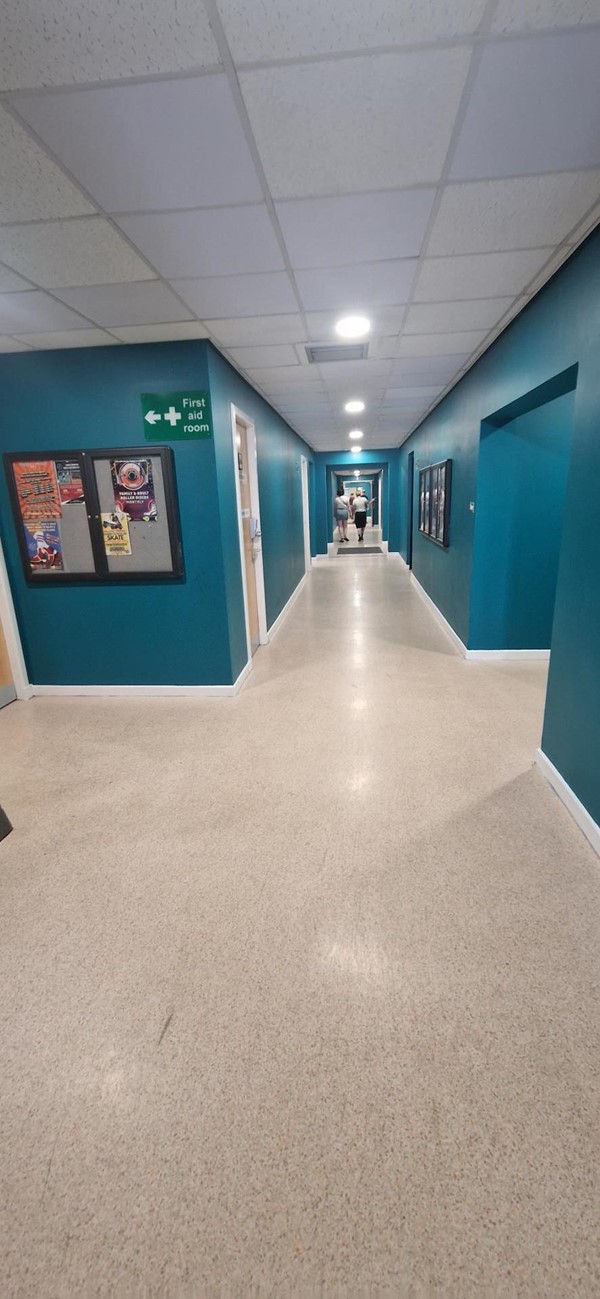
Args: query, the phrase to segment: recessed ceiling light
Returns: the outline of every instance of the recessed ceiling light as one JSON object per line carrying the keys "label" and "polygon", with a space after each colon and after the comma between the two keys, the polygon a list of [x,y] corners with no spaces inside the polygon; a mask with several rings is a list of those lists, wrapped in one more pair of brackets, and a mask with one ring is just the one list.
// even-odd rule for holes
{"label": "recessed ceiling light", "polygon": [[370,320],[364,316],[352,315],[341,318],[336,324],[335,329],[339,336],[346,338],[357,338],[362,337],[370,331]]}
{"label": "recessed ceiling light", "polygon": [[360,454],[361,450],[362,449],[358,446],[353,446],[351,449],[354,454]]}
{"label": "recessed ceiling light", "polygon": [[358,470],[356,470],[352,472],[356,478],[360,477],[360,471]]}
{"label": "recessed ceiling light", "polygon": [[362,400],[354,399],[347,402],[344,407],[345,411],[350,414],[362,412],[365,408],[365,404]]}
{"label": "recessed ceiling light", "polygon": [[359,429],[353,429],[348,435],[350,439],[357,440],[362,439],[363,435],[363,431]]}

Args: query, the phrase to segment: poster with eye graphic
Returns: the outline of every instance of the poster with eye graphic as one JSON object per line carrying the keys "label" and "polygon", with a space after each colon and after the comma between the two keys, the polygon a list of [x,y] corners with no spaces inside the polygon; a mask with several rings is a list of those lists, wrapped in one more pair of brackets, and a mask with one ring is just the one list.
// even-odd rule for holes
{"label": "poster with eye graphic", "polygon": [[128,515],[131,522],[139,521],[154,522],[158,518],[155,499],[152,469],[150,458],[137,460],[119,460],[111,461],[111,471],[114,493],[115,511]]}

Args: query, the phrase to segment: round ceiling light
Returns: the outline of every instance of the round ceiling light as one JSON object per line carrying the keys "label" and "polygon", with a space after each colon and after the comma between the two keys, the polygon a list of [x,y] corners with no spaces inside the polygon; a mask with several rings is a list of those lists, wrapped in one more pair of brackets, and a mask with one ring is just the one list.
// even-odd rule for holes
{"label": "round ceiling light", "polygon": [[363,316],[355,315],[351,315],[342,318],[337,322],[335,328],[338,335],[345,338],[358,338],[362,337],[369,332],[371,326],[369,319]]}
{"label": "round ceiling light", "polygon": [[350,439],[357,440],[362,439],[363,435],[363,431],[359,429],[353,429],[348,435]]}
{"label": "round ceiling light", "polygon": [[360,454],[361,450],[360,446],[353,446],[351,449],[354,454]]}
{"label": "round ceiling light", "polygon": [[353,399],[345,403],[344,410],[350,414],[361,413],[365,408],[365,403],[361,400],[357,399]]}
{"label": "round ceiling light", "polygon": [[356,470],[352,472],[356,478],[360,477],[360,471],[358,470]]}

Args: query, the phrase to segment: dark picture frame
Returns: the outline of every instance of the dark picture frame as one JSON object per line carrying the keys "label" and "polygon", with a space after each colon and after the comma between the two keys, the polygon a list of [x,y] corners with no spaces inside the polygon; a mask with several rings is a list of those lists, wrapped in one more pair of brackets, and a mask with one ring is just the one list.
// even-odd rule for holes
{"label": "dark picture frame", "polygon": [[448,459],[425,467],[419,470],[419,519],[418,530],[431,541],[443,548],[449,548],[449,531],[452,461]]}
{"label": "dark picture frame", "polygon": [[[130,584],[181,580],[184,574],[182,544],[172,448],[167,446],[146,446],[97,448],[83,450],[18,452],[6,453],[3,458],[25,581],[31,587],[44,587],[83,584]],[[169,534],[163,549],[168,558],[167,565],[156,568],[130,568],[120,572],[111,565],[111,556],[107,551],[99,492],[97,466],[107,461],[111,471],[115,462],[158,461],[163,519]],[[77,509],[77,532],[83,567],[65,571],[63,567],[59,524],[63,517],[63,510],[71,513]],[[55,489],[45,487],[43,470],[49,463],[53,466],[52,473]],[[23,511],[28,509],[27,495],[35,497],[36,518],[30,519]],[[32,551],[36,545],[44,557],[38,567]],[[133,535],[139,520],[129,524]],[[39,466],[42,472],[36,476],[33,466]],[[151,522],[144,526],[157,527],[157,523]],[[32,466],[32,472],[27,473],[27,466]]]}

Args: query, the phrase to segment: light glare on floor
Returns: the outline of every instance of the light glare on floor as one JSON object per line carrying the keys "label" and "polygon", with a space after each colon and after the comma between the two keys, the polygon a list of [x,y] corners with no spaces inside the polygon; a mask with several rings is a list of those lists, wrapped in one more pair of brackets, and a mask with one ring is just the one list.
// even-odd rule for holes
{"label": "light glare on floor", "polygon": [[335,328],[338,335],[345,338],[357,338],[362,337],[369,332],[371,326],[368,318],[358,315],[351,315],[340,318],[336,324]]}

